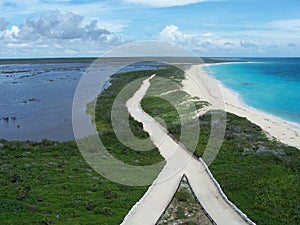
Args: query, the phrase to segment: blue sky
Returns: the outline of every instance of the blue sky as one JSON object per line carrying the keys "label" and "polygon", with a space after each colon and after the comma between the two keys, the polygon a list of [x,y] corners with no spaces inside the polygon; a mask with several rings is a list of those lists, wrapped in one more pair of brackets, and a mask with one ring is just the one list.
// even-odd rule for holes
{"label": "blue sky", "polygon": [[85,0],[0,0],[0,58],[43,57],[99,56],[111,49],[128,42],[148,40],[154,40],[163,41],[180,45],[194,52],[200,56],[257,56],[276,57],[280,56],[291,57],[300,56],[300,0],[292,0],[179,0],[175,1],[169,0]]}

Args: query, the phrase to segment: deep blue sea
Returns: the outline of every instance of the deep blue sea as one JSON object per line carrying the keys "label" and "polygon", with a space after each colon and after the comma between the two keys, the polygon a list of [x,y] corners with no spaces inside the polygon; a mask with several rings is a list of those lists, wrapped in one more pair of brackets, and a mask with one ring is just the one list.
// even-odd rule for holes
{"label": "deep blue sea", "polygon": [[293,123],[300,124],[300,58],[245,58],[241,59],[252,63],[227,64],[213,65],[206,68],[206,71],[210,73],[227,87],[237,93],[243,102],[252,107],[268,113]]}

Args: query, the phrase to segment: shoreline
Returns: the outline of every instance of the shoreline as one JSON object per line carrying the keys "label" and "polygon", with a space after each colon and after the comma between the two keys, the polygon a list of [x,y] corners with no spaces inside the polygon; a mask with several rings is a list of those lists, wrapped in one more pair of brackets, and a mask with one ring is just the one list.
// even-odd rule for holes
{"label": "shoreline", "polygon": [[[219,103],[218,105],[223,105],[223,109],[228,112],[232,113],[238,116],[246,118],[253,123],[261,127],[262,129],[271,139],[274,138],[283,143],[300,149],[300,125],[287,121],[283,119],[259,110],[249,106],[241,100],[238,94],[232,90],[224,86],[224,84],[209,74],[203,68],[212,64],[203,64],[201,65],[194,65],[186,71],[185,75],[185,79],[182,84],[183,84],[183,90],[185,91],[193,97],[197,97],[201,100],[205,100],[209,102],[208,99],[216,97],[212,94],[214,90],[210,85],[212,81],[215,82],[217,87],[221,93],[223,99],[218,99]],[[210,84],[206,86],[207,91],[203,93],[203,90],[196,90],[197,87],[194,83],[195,81],[202,84],[205,83]],[[221,109],[219,108],[210,108],[205,111],[207,111],[210,109]]]}
{"label": "shoreline", "polygon": [[[207,75],[212,77],[217,81],[218,85],[226,89],[231,92],[232,95],[238,98],[238,100],[242,106],[258,112],[258,113],[262,113],[267,115],[270,117],[283,123],[289,124],[289,125],[294,127],[295,128],[300,130],[300,124],[293,121],[290,121],[286,119],[280,117],[269,113],[259,109],[253,107],[245,103],[241,97],[239,93],[227,87],[219,80],[215,78],[211,75],[204,70],[204,71]],[[203,64],[202,67],[209,67],[215,65],[213,64]],[[239,64],[241,63],[229,62],[227,63],[217,63],[220,64]],[[247,63],[257,63],[255,62],[244,62]],[[261,62],[256,62],[259,63],[263,63]]]}

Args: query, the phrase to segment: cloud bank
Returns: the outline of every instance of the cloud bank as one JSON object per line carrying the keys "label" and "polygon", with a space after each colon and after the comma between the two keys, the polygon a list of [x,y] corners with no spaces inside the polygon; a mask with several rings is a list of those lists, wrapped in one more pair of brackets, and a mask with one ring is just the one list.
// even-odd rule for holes
{"label": "cloud bank", "polygon": [[[7,21],[7,18],[0,18],[0,58],[29,57],[69,57],[99,56],[113,48],[129,41],[126,37],[131,37],[133,41],[141,40],[139,36],[132,38],[131,32],[130,28],[116,27],[114,23],[108,25],[106,20],[95,19],[71,12],[62,13],[59,11],[52,11],[52,12],[29,18],[21,21],[19,25],[11,24]],[[284,20],[270,21],[259,26],[252,26],[238,30],[232,29],[227,29],[223,31],[212,26],[198,26],[196,31],[192,31],[186,26],[180,27],[171,23],[167,25],[164,24],[152,32],[151,39],[164,41],[182,46],[202,56],[286,56],[298,56],[300,49],[299,37],[300,33],[300,19]],[[133,27],[135,34],[143,32],[143,26],[147,26],[146,22]],[[120,31],[124,33],[115,33]],[[188,31],[181,29],[186,28]],[[183,1],[186,3],[190,1]]]}
{"label": "cloud bank", "polygon": [[49,14],[43,15],[38,18],[32,19],[28,19],[22,24],[18,26],[13,26],[9,29],[7,29],[8,23],[4,18],[0,19],[0,42],[3,47],[1,50],[2,55],[12,56],[19,51],[23,52],[23,55],[27,53],[35,54],[35,50],[37,55],[39,50],[43,51],[48,48],[50,53],[59,52],[59,55],[73,55],[84,56],[83,53],[91,55],[99,55],[109,48],[116,46],[125,42],[124,38],[120,35],[103,28],[99,27],[97,20],[93,20],[87,23],[84,17],[70,12],[64,14],[56,11]]}
{"label": "cloud bank", "polygon": [[[235,31],[217,32],[198,32],[194,33],[182,31],[177,25],[167,25],[159,32],[159,39],[171,43],[180,45],[187,48],[192,51],[193,51],[201,56],[247,56],[292,55],[296,55],[299,50],[298,43],[295,41],[298,34],[299,36],[299,31],[291,32],[288,30],[297,28],[299,26],[289,21],[282,21],[272,23],[275,27],[256,30]],[[281,28],[282,24],[289,25],[287,28]],[[266,25],[270,27],[270,23]]]}
{"label": "cloud bank", "polygon": [[178,1],[170,0],[124,0],[124,2],[139,4],[148,5],[148,6],[157,7],[164,7],[181,6],[196,3],[212,1],[217,1],[215,0],[176,0]]}

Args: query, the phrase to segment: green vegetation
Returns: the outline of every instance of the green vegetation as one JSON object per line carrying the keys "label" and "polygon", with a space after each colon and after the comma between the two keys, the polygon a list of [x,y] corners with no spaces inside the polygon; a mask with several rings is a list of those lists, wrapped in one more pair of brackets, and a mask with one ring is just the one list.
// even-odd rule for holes
{"label": "green vegetation", "polygon": [[220,152],[210,168],[215,177],[221,185],[228,197],[244,212],[258,224],[300,224],[300,219],[299,195],[300,191],[300,154],[299,150],[268,139],[258,126],[254,125],[244,118],[238,117],[232,114],[227,114],[228,120],[225,139]]}
{"label": "green vegetation", "polygon": [[60,143],[45,141],[40,143],[26,142],[7,142],[2,140],[0,146],[0,218],[1,224],[94,224],[120,224],[123,219],[130,209],[143,195],[148,187],[133,187],[125,186],[113,183],[97,174],[85,161],[77,148],[75,141]]}
{"label": "green vegetation", "polygon": [[[85,161],[78,150],[75,142],[58,143],[44,140],[40,143],[28,142],[8,142],[1,139],[0,146],[0,224],[119,224],[134,204],[140,199],[148,187],[129,187],[113,183],[97,174]],[[268,139],[261,129],[247,120],[228,113],[225,139],[221,149],[216,159],[210,167],[212,172],[230,199],[257,224],[300,224],[300,209],[299,204],[300,182],[299,169],[300,155],[299,150]],[[127,84],[134,80],[152,75],[154,71],[141,71],[122,74],[117,74],[112,77],[111,86],[98,97],[96,104],[96,125],[103,143],[113,156],[126,163],[133,165],[149,165],[164,160],[154,146],[153,150],[144,152],[132,150],[119,142],[113,131],[111,123],[111,113],[112,103],[121,89]],[[158,98],[160,94],[170,91],[165,97],[178,102],[185,102],[182,108],[184,122],[191,126],[193,115],[189,114],[191,108],[189,102],[198,100],[192,99],[185,93],[179,90],[180,83],[183,78],[183,72],[172,67],[156,71],[157,76],[174,80],[175,86],[169,86],[160,82],[149,89],[148,96],[141,102],[144,110],[159,121],[175,137],[179,140],[181,127],[178,114],[172,104],[164,99]],[[210,112],[198,119],[201,125],[201,132],[195,154],[200,157],[205,149],[210,132]],[[134,134],[141,139],[149,136],[142,129],[141,124],[130,118],[130,126]],[[188,199],[185,193],[179,192],[176,196],[184,203],[184,199]],[[191,140],[196,138],[191,135],[189,139],[180,140],[189,147]],[[196,101],[196,110],[202,107],[208,103]],[[152,85],[156,82],[154,78]]]}
{"label": "green vegetation", "polygon": [[[157,150],[153,144],[153,150],[147,151],[139,151],[133,150],[126,146],[121,143],[116,136],[113,130],[112,126],[111,117],[112,105],[119,92],[129,83],[140,78],[147,77],[153,74],[153,71],[141,71],[137,72],[128,72],[124,74],[115,74],[108,89],[105,90],[97,99],[95,110],[95,118],[97,130],[99,131],[99,135],[104,145],[111,154],[116,158],[128,164],[135,165],[150,165],[164,160]],[[135,136],[142,139],[149,137],[147,133],[143,131],[142,125],[129,116],[129,124],[132,131]],[[132,88],[128,96],[124,96],[125,98],[123,104],[118,107],[121,107],[127,111],[125,103],[127,99],[129,99],[139,87],[141,84],[142,80],[139,80],[139,85]],[[126,122],[125,120],[120,122]]]}

